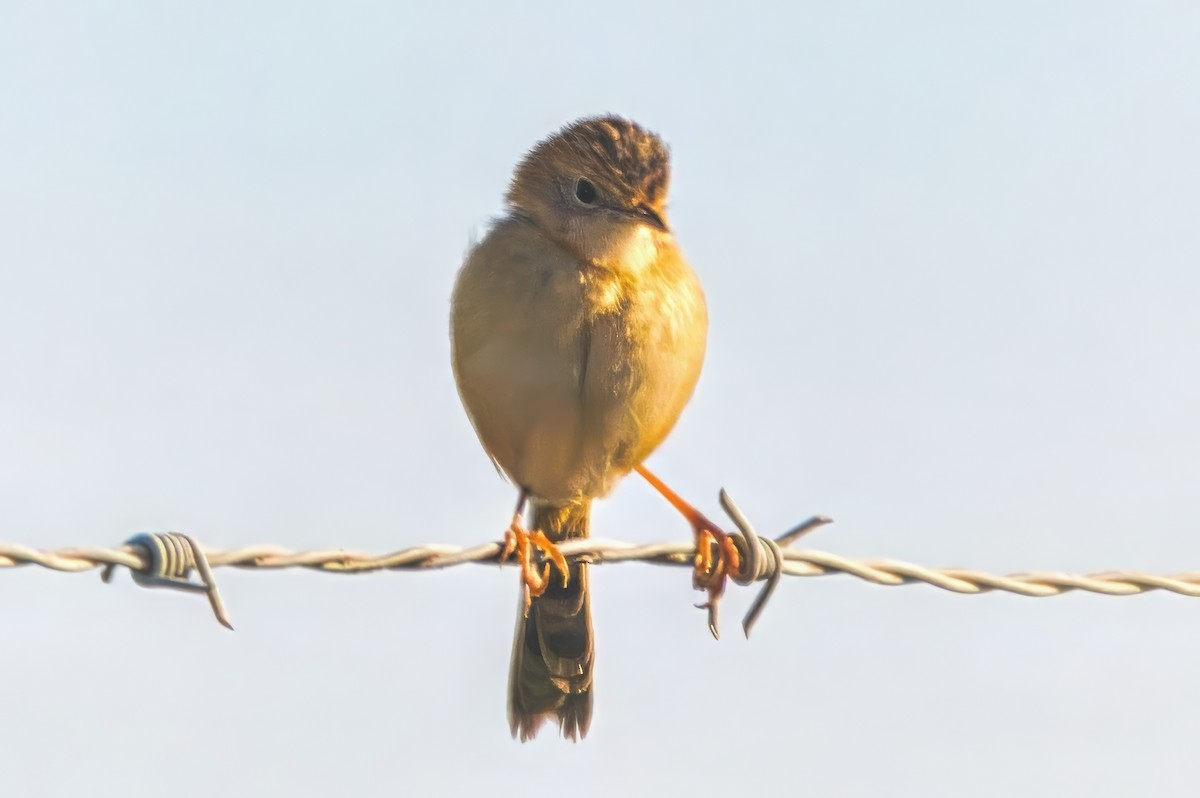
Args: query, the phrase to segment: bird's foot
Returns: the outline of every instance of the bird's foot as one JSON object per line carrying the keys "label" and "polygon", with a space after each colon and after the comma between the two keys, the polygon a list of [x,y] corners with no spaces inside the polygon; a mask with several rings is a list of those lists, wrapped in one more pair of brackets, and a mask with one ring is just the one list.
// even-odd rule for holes
{"label": "bird's foot", "polygon": [[[567,586],[568,576],[568,569],[566,560],[557,546],[541,531],[525,529],[518,513],[506,531],[504,537],[504,547],[500,556],[500,562],[504,562],[515,553],[517,562],[521,569],[524,606],[527,614],[532,599],[542,595],[547,589],[550,580],[551,562],[562,573],[563,586]],[[535,549],[543,554],[540,572],[534,554]]]}
{"label": "bird's foot", "polygon": [[707,591],[708,599],[697,607],[708,610],[710,632],[718,638],[717,611],[718,601],[723,594],[729,577],[737,574],[741,566],[741,557],[734,541],[728,534],[696,510],[694,517],[689,518],[694,530],[696,550],[693,574],[693,586],[698,590]]}
{"label": "bird's foot", "polygon": [[644,466],[640,464],[634,468],[640,474],[687,519],[695,534],[696,553],[694,563],[693,584],[696,589],[707,591],[708,600],[697,607],[708,610],[710,632],[718,638],[717,613],[718,600],[722,595],[729,577],[738,574],[741,564],[741,557],[734,541],[727,533],[684,500]]}

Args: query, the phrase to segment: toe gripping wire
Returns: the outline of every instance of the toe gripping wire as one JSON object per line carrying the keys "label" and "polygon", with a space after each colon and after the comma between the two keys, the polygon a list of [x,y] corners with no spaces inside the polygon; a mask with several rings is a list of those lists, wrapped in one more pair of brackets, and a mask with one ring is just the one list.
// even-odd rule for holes
{"label": "toe gripping wire", "polygon": [[[777,538],[760,537],[745,516],[723,488],[719,496],[721,506],[737,527],[741,535],[731,535],[742,559],[737,574],[731,574],[730,578],[739,585],[748,585],[756,581],[766,581],[765,585],[755,598],[743,619],[744,634],[748,637],[752,628],[762,613],[784,573],[783,547],[789,546],[803,535],[821,526],[832,523],[832,519],[825,516],[813,516]],[[718,634],[717,611],[717,601],[710,601],[707,607],[709,615],[709,627],[715,638]]]}
{"label": "toe gripping wire", "polygon": [[[145,565],[141,570],[130,568],[135,583],[143,587],[163,587],[194,593],[205,593],[217,621],[228,629],[233,629],[217,587],[210,565],[201,547],[189,536],[179,533],[141,533],[126,540],[124,546],[143,557]],[[108,564],[103,569],[101,575],[103,582],[110,583],[116,565]],[[190,576],[192,569],[197,571],[199,582],[191,581]]]}

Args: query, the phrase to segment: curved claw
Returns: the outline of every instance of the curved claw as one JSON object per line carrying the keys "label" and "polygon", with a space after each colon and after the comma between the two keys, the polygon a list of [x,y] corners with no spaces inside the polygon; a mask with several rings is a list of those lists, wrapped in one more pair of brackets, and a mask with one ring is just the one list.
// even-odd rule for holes
{"label": "curved claw", "polygon": [[694,586],[711,592],[715,590],[718,597],[723,591],[725,579],[738,573],[741,566],[741,557],[733,540],[729,535],[701,516],[702,521],[695,528],[697,552],[695,558],[695,568],[693,576]]}
{"label": "curved claw", "polygon": [[738,573],[741,566],[741,556],[734,541],[729,535],[706,519],[703,515],[697,513],[694,529],[696,537],[696,550],[693,583],[694,588],[708,592],[708,600],[696,607],[708,610],[709,629],[715,639],[719,639],[717,616],[718,601],[724,592],[728,579]]}
{"label": "curved claw", "polygon": [[[567,585],[569,577],[567,561],[555,543],[548,539],[546,535],[538,529],[528,533],[529,543],[543,553],[558,569],[562,576],[562,582],[564,589]],[[548,580],[550,563],[545,563],[544,578]]]}
{"label": "curved claw", "polygon": [[[525,610],[527,613],[532,599],[541,596],[549,586],[551,563],[560,570],[565,588],[568,581],[568,569],[566,560],[556,545],[539,530],[527,531],[520,522],[520,517],[516,516],[505,532],[504,543],[499,559],[502,563],[515,553],[522,575],[522,584]],[[532,554],[534,549],[541,551],[550,561],[543,563],[540,572]]]}

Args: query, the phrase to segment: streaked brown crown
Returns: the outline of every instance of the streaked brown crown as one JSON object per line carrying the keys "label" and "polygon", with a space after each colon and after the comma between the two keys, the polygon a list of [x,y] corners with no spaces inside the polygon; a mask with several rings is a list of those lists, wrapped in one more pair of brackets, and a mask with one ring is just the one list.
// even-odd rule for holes
{"label": "streaked brown crown", "polygon": [[524,208],[531,198],[524,195],[530,192],[569,191],[577,178],[583,177],[595,183],[602,193],[624,204],[644,204],[660,212],[665,208],[669,179],[669,151],[660,138],[631,120],[612,115],[581,119],[563,128],[534,147],[517,166],[507,197],[508,203]]}

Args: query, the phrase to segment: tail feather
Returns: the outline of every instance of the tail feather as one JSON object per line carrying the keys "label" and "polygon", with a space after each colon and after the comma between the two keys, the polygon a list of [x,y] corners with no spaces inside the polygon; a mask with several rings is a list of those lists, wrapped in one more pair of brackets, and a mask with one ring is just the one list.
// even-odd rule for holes
{"label": "tail feather", "polygon": [[[551,572],[551,582],[545,593],[533,600],[527,615],[519,608],[510,670],[508,713],[511,732],[523,742],[533,738],[545,720],[557,718],[563,736],[574,741],[585,736],[591,721],[594,642],[590,611],[587,564],[571,562],[565,588],[557,571]],[[588,501],[563,505],[534,504],[532,528],[543,532],[554,542],[587,536],[590,505]]]}

